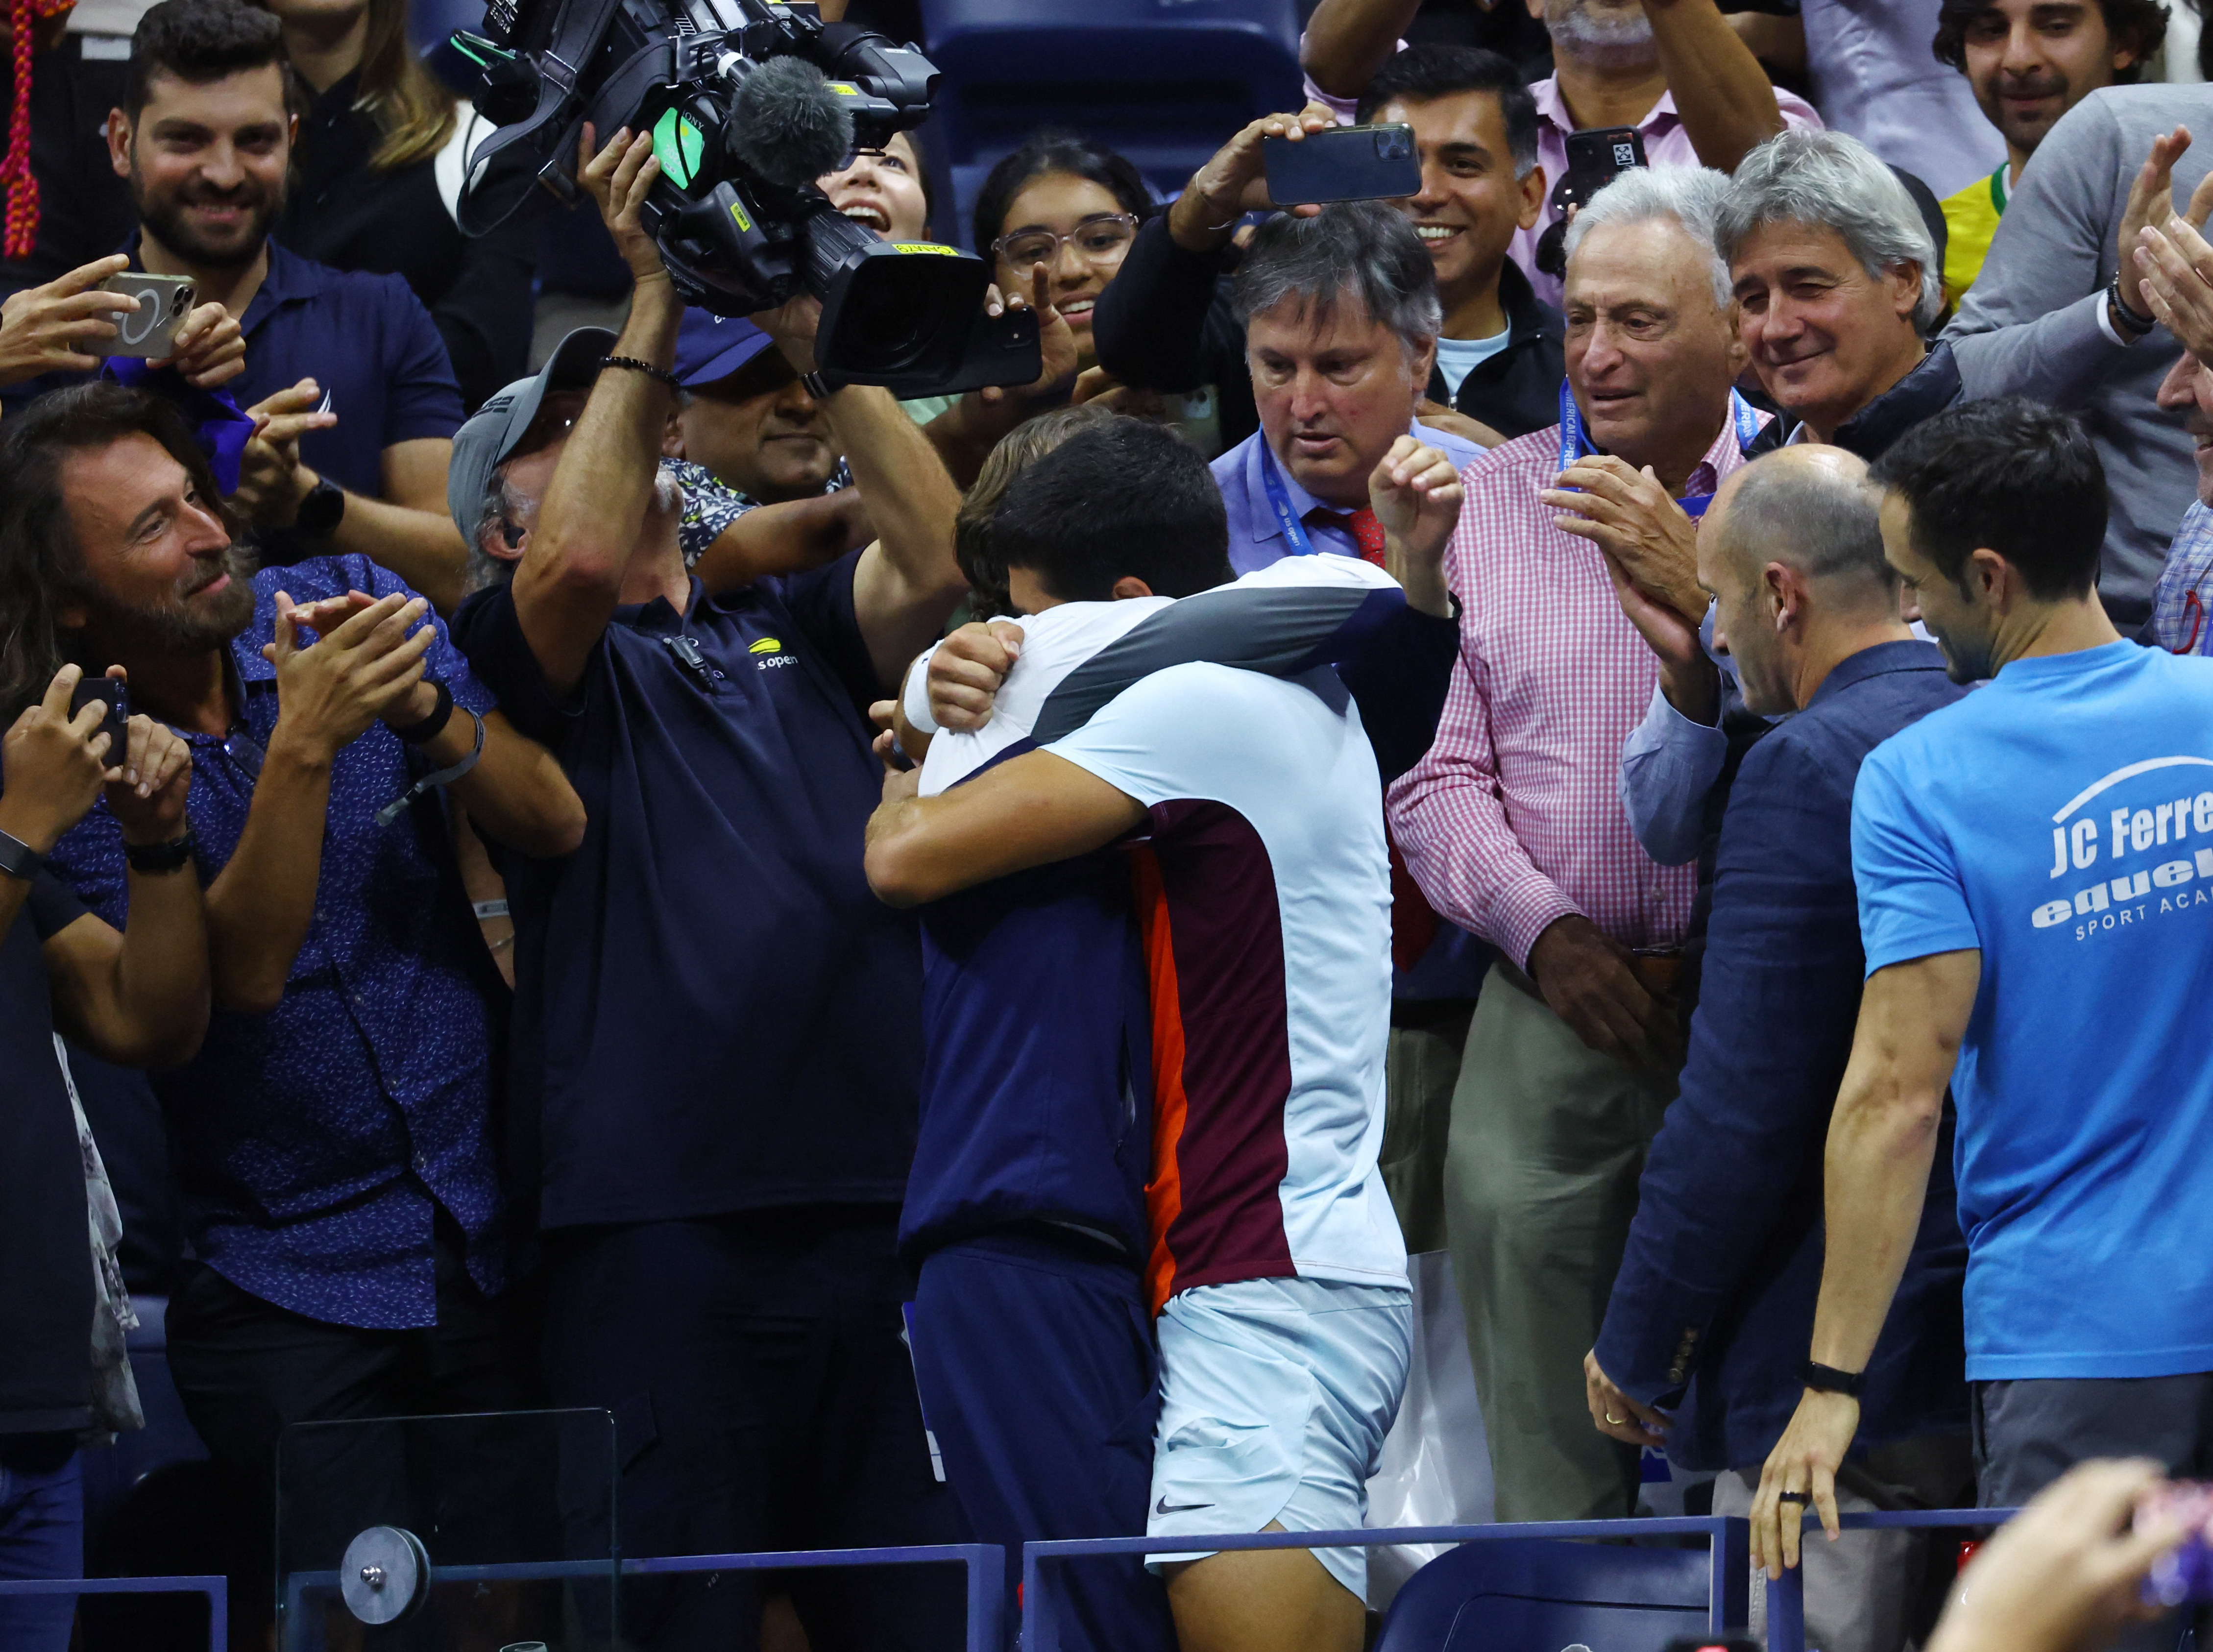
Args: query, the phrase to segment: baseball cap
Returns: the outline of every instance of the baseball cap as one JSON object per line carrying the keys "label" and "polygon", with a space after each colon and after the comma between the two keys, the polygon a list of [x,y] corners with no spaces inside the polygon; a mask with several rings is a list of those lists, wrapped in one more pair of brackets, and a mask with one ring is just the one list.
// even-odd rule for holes
{"label": "baseball cap", "polygon": [[490,398],[456,430],[448,468],[448,510],[466,541],[472,541],[481,509],[497,468],[512,455],[533,422],[547,393],[591,387],[602,360],[615,347],[617,335],[605,328],[584,327],[569,332],[535,375],[513,381]]}
{"label": "baseball cap", "polygon": [[715,383],[735,375],[773,344],[771,338],[758,326],[742,317],[724,317],[697,307],[687,308],[680,326],[674,353],[674,371],[687,390]]}

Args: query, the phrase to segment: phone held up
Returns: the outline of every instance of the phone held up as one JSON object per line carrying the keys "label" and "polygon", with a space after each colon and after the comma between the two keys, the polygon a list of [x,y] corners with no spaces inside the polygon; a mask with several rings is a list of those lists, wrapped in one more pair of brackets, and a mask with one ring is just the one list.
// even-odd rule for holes
{"label": "phone held up", "polygon": [[101,676],[85,676],[76,685],[71,696],[72,718],[94,700],[104,702],[107,710],[99,727],[110,735],[110,743],[102,760],[109,768],[121,764],[127,748],[130,708],[127,685],[120,680]]}
{"label": "phone held up", "polygon": [[1262,143],[1270,198],[1278,207],[1337,201],[1401,198],[1419,192],[1422,174],[1411,126],[1402,124],[1339,126],[1308,135],[1299,141],[1269,137]]}
{"label": "phone held up", "polygon": [[1557,216],[1539,238],[1534,259],[1539,270],[1557,279],[1564,277],[1566,231],[1572,215],[1621,173],[1646,167],[1647,160],[1641,132],[1633,127],[1597,128],[1572,133],[1566,139],[1568,167],[1551,193],[1551,205]]}
{"label": "phone held up", "polygon": [[196,291],[191,277],[125,271],[102,282],[101,290],[135,297],[139,306],[134,313],[111,314],[117,335],[109,340],[94,342],[87,353],[108,357],[134,357],[161,360],[174,353],[175,336],[193,308]]}

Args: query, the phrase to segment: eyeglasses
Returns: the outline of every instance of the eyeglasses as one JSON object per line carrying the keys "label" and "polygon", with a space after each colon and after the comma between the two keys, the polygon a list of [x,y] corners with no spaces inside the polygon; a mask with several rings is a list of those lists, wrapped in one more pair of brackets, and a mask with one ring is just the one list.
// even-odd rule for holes
{"label": "eyeglasses", "polygon": [[1101,214],[1082,221],[1065,236],[1044,229],[1025,229],[991,242],[991,250],[1020,271],[1039,263],[1056,264],[1064,243],[1073,247],[1080,258],[1096,265],[1118,263],[1134,238],[1139,222],[1133,214]]}
{"label": "eyeglasses", "polygon": [[2185,612],[2191,622],[2188,637],[2178,646],[2172,647],[2170,651],[2177,655],[2189,655],[2194,650],[2205,619],[2204,606],[2197,590],[2193,588],[2186,594]]}

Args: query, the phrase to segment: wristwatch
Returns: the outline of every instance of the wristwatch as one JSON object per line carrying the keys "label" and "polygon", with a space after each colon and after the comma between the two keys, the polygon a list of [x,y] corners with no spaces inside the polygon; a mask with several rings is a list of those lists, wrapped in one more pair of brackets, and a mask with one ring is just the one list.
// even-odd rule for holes
{"label": "wristwatch", "polygon": [[326,539],[337,530],[344,515],[346,497],[343,489],[326,478],[321,478],[302,501],[296,511],[293,528],[298,534]]}
{"label": "wristwatch", "polygon": [[1856,1398],[1861,1394],[1865,1382],[1865,1373],[1850,1373],[1808,1359],[1801,1369],[1801,1381],[1804,1387],[1820,1392],[1836,1393]]}
{"label": "wristwatch", "polygon": [[0,874],[27,881],[42,863],[42,857],[27,844],[4,832],[0,832]]}

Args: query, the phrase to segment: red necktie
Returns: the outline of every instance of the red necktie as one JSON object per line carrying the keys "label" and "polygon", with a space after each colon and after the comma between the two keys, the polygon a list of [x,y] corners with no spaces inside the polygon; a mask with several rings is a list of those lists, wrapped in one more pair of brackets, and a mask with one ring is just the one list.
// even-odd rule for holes
{"label": "red necktie", "polygon": [[1350,513],[1340,513],[1318,508],[1307,513],[1306,521],[1323,523],[1349,533],[1354,539],[1359,558],[1380,568],[1384,566],[1385,533],[1373,510],[1364,506]]}

